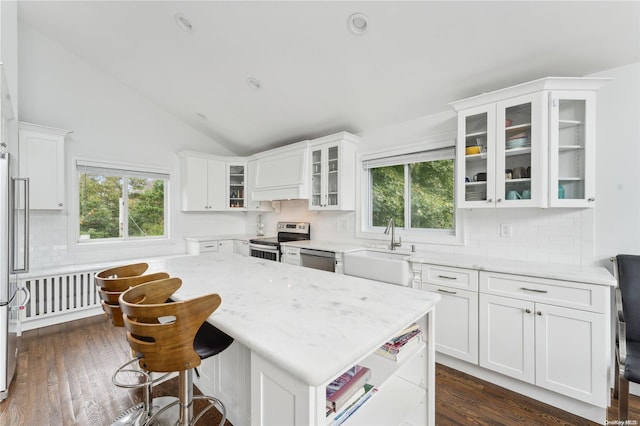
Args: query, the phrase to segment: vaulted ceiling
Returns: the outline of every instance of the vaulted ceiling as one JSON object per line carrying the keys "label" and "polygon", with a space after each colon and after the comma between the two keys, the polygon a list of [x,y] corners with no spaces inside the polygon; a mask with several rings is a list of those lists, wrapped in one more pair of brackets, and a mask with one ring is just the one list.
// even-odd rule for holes
{"label": "vaulted ceiling", "polygon": [[[640,61],[640,2],[522,1],[505,2],[463,1],[319,1],[315,2],[227,1],[20,1],[18,8],[20,22],[31,26],[237,154],[242,155],[343,130],[355,133],[446,110],[449,102],[545,76],[580,76]],[[356,12],[367,16],[367,31],[356,35],[348,29],[348,18]],[[191,26],[190,32],[179,26],[175,16],[180,13]],[[260,88],[252,87],[248,79],[258,79]]]}

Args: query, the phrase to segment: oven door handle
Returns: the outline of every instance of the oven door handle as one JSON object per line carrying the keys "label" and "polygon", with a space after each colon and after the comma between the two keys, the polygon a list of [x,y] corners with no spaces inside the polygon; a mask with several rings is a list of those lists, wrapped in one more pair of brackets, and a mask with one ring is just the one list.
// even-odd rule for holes
{"label": "oven door handle", "polygon": [[263,250],[263,251],[274,252],[278,252],[278,248],[274,246],[264,245],[252,243],[250,243],[250,249]]}

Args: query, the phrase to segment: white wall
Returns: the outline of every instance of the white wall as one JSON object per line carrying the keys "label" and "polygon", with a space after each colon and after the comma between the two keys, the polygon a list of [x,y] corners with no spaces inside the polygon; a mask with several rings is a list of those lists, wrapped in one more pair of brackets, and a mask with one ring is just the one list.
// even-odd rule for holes
{"label": "white wall", "polygon": [[[171,224],[171,242],[132,248],[112,247],[74,249],[67,236],[73,233],[70,227],[69,214],[73,207],[60,212],[46,211],[33,211],[31,223],[31,265],[36,268],[41,266],[115,260],[136,257],[184,252],[183,236],[188,235],[227,232],[245,232],[245,214],[216,214],[180,213],[179,208],[179,173],[177,151],[191,150],[227,155],[232,153],[207,137],[191,128],[59,45],[22,22],[19,26],[19,112],[21,121],[73,130],[66,143],[67,187],[73,174],[73,159],[77,157],[138,164],[170,170],[173,174]],[[70,199],[67,193],[67,206]]]}
{"label": "white wall", "polygon": [[597,205],[595,219],[596,261],[603,265],[609,266],[608,257],[620,254],[640,254],[640,64],[638,63],[596,74],[593,76],[610,77],[616,79],[602,88],[598,94],[597,125],[597,148],[596,152],[597,172]]}

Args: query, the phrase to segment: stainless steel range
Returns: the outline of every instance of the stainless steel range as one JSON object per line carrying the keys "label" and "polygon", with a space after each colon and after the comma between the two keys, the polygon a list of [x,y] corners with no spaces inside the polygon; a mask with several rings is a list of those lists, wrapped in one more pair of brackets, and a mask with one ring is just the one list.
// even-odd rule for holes
{"label": "stainless steel range", "polygon": [[280,261],[281,250],[280,243],[284,242],[306,240],[310,240],[310,223],[306,222],[277,222],[277,237],[250,239],[250,256],[276,261]]}

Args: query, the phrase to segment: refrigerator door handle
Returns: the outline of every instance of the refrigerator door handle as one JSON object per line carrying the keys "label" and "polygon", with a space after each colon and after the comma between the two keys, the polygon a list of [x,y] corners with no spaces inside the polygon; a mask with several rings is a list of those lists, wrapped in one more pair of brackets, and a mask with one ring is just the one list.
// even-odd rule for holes
{"label": "refrigerator door handle", "polygon": [[[12,262],[12,272],[17,273],[24,272],[28,272],[29,268],[29,199],[30,195],[29,190],[29,178],[13,178],[14,184],[14,190],[17,189],[17,182],[24,182],[24,213],[23,244],[23,263],[22,267],[17,266],[15,257],[16,249],[13,250],[13,254],[14,258]],[[16,208],[14,203],[14,215],[15,215],[13,223],[13,244],[16,244],[17,238],[17,228],[16,224],[19,223],[17,216],[20,209]],[[13,194],[17,194],[15,190]]]}

